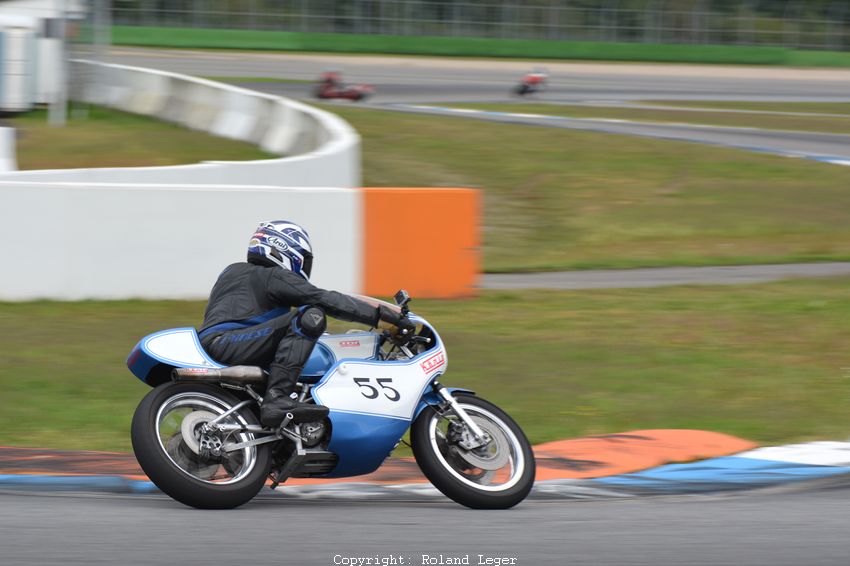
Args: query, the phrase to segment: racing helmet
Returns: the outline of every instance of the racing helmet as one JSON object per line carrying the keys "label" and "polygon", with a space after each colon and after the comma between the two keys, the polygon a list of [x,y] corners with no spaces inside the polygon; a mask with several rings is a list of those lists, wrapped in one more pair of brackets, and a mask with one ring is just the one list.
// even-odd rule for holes
{"label": "racing helmet", "polygon": [[304,228],[292,222],[284,220],[261,222],[249,242],[247,258],[249,263],[271,267],[276,266],[289,270],[309,280],[312,268],[313,258],[312,248],[308,234]]}

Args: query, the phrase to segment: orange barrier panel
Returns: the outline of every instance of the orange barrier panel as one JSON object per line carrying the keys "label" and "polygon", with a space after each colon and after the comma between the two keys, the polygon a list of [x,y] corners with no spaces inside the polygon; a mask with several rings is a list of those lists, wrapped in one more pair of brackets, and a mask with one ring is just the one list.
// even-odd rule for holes
{"label": "orange barrier panel", "polygon": [[403,287],[414,297],[449,298],[470,296],[476,293],[480,269],[480,234],[481,208],[479,191],[471,189],[419,188],[364,188],[364,271],[363,292],[368,295],[390,296]]}

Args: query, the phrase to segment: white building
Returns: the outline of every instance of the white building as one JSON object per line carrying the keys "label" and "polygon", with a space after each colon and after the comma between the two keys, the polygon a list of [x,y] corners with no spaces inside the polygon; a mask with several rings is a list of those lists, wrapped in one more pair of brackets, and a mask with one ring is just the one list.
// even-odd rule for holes
{"label": "white building", "polygon": [[29,110],[36,104],[44,104],[57,100],[65,84],[63,38],[63,16],[77,20],[81,19],[85,12],[85,4],[77,0],[0,0],[0,112],[16,112]]}

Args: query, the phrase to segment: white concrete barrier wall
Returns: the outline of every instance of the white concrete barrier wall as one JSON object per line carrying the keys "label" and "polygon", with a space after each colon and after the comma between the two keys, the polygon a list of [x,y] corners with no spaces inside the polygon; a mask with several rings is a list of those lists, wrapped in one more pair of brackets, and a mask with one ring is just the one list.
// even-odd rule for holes
{"label": "white concrete barrier wall", "polygon": [[283,218],[298,221],[310,232],[316,255],[313,283],[345,292],[360,292],[362,275],[362,198],[359,190],[345,189],[293,188],[213,185],[155,186],[148,185],[0,182],[0,300],[15,301],[46,298],[64,300],[145,298],[206,299],[217,276],[227,264],[245,260],[248,242],[259,221]]}
{"label": "white concrete barrier wall", "polygon": [[279,153],[287,157],[266,160],[231,162],[206,162],[182,166],[24,171],[0,175],[0,180],[69,182],[184,184],[225,184],[275,186],[358,187],[361,183],[359,136],[345,121],[332,114],[291,100],[202,79],[157,70],[76,60],[72,66],[73,98],[173,122],[216,135],[253,143],[272,153]]}

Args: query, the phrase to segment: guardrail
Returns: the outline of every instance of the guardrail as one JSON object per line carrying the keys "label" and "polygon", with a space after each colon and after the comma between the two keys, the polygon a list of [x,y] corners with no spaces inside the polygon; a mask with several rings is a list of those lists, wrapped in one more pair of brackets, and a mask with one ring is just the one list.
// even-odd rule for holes
{"label": "guardrail", "polygon": [[158,70],[80,60],[72,63],[72,98],[81,101],[154,117],[220,136],[256,144],[268,152],[286,156],[276,159],[249,161],[213,161],[178,166],[24,171],[0,174],[0,179],[21,181],[212,184],[342,187],[360,186],[360,138],[344,120],[332,114],[295,101],[207,80]]}

